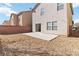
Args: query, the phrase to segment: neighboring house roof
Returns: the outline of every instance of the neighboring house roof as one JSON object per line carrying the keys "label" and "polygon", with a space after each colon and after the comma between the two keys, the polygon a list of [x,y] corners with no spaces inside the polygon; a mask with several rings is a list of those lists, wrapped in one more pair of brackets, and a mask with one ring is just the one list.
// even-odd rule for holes
{"label": "neighboring house roof", "polygon": [[36,11],[34,10],[41,4],[39,3],[38,2],[32,10],[32,11]]}
{"label": "neighboring house roof", "polygon": [[18,15],[14,13],[13,14],[12,12],[10,17],[12,17],[12,15]]}
{"label": "neighboring house roof", "polygon": [[9,20],[5,20],[3,23],[9,22]]}
{"label": "neighboring house roof", "polygon": [[10,20],[5,20],[3,23],[3,25],[7,24],[6,25],[10,24]]}
{"label": "neighboring house roof", "polygon": [[5,20],[3,23],[3,26],[6,22]]}
{"label": "neighboring house roof", "polygon": [[11,20],[12,15],[18,15],[14,13],[11,13],[10,18],[10,22]]}
{"label": "neighboring house roof", "polygon": [[31,11],[23,11],[17,14],[17,16],[18,16],[24,13],[29,12],[33,12]]}
{"label": "neighboring house roof", "polygon": [[18,15],[14,13],[13,14],[12,12],[10,17],[13,15]]}

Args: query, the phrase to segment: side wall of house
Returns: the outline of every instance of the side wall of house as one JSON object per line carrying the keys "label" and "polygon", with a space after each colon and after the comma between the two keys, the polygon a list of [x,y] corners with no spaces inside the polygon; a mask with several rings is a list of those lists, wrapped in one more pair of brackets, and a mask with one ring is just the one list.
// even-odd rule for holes
{"label": "side wall of house", "polygon": [[[67,4],[64,4],[64,9],[57,11],[57,3],[43,3],[39,5],[36,9],[34,13],[32,14],[33,18],[33,23],[32,21],[33,25],[32,23],[33,26],[32,28],[34,33],[35,31],[36,33],[35,29],[36,31],[35,24],[41,23],[41,32],[54,34],[63,35],[68,35],[67,28],[68,30],[67,25]],[[57,30],[47,30],[47,22],[54,22],[52,21],[57,21]],[[41,8],[44,8],[45,10],[45,14],[41,16],[40,14]]]}
{"label": "side wall of house", "polygon": [[22,26],[32,26],[32,12],[24,12],[26,13],[22,13],[19,17],[19,25]]}
{"label": "side wall of house", "polygon": [[10,19],[11,21],[11,25],[14,26],[18,26],[18,16],[16,14],[12,14]]}
{"label": "side wall of house", "polygon": [[70,7],[70,4],[67,4],[67,21],[68,25],[67,23],[68,30],[66,31],[68,31],[68,35],[71,35],[71,30],[73,25],[72,20],[72,12],[71,8],[73,7]]}
{"label": "side wall of house", "polygon": [[32,12],[24,12],[18,16],[19,20],[19,26],[24,26],[28,28],[30,27],[29,31],[30,29],[32,32]]}

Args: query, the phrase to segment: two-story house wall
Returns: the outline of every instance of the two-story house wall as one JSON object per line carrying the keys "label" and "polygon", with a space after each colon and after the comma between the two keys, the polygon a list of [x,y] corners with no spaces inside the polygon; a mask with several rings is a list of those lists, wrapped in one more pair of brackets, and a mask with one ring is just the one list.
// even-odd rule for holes
{"label": "two-story house wall", "polygon": [[18,26],[19,24],[18,18],[17,14],[12,13],[10,17],[11,25],[12,26]]}
{"label": "two-story house wall", "polygon": [[64,35],[68,36],[69,34],[69,30],[71,25],[72,27],[72,13],[73,15],[72,4],[70,3],[40,3],[42,4],[38,3],[34,8],[33,10],[32,17],[32,26],[33,24],[32,31],[35,32],[40,32],[54,34],[60,35]]}

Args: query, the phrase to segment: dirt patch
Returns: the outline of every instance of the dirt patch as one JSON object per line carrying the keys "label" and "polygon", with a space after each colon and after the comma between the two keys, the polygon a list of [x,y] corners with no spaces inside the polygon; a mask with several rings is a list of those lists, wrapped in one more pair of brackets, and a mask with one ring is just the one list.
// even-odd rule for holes
{"label": "dirt patch", "polygon": [[[34,37],[24,36],[24,35],[22,36],[22,35],[2,35],[0,37],[1,38],[1,43],[2,43],[3,53],[4,55],[16,55],[19,56],[19,55],[48,55],[48,53],[46,48],[46,46],[43,45],[46,45],[47,43],[46,43],[47,41],[43,41],[41,39],[33,38]],[[44,46],[44,47],[43,47]]]}
{"label": "dirt patch", "polygon": [[0,43],[1,47],[0,47],[2,52],[0,53],[3,55],[7,55],[8,57],[8,55],[12,56],[10,55],[15,56],[24,56],[31,55],[29,56],[33,55],[34,56],[36,55],[45,56],[43,55],[48,56],[62,56],[67,55],[68,56],[75,55],[79,55],[79,38],[78,37],[76,38],[77,37],[72,37],[60,36],[54,39],[55,40],[48,41],[39,39],[24,35],[18,34],[14,34],[16,35],[0,35],[1,41],[1,45]]}

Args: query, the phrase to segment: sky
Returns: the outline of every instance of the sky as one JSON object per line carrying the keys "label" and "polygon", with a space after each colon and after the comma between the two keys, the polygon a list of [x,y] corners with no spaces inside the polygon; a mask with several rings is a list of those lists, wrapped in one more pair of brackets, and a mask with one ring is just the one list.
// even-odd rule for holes
{"label": "sky", "polygon": [[74,23],[78,23],[77,22],[79,23],[79,3],[73,3],[73,10],[74,14],[73,17]]}
{"label": "sky", "polygon": [[2,24],[5,20],[9,20],[10,18],[11,13],[16,13],[16,14],[22,11],[26,11],[30,9],[31,8],[35,8],[33,7],[37,4],[33,3],[0,3],[0,25],[2,25]]}
{"label": "sky", "polygon": [[[5,20],[9,20],[10,18],[11,13],[16,13],[16,14],[22,11],[26,11],[30,9],[31,8],[35,8],[33,7],[37,4],[33,3],[0,3],[0,26]],[[73,3],[73,13],[74,11],[73,19],[75,23],[78,22],[79,22],[79,3]]]}

